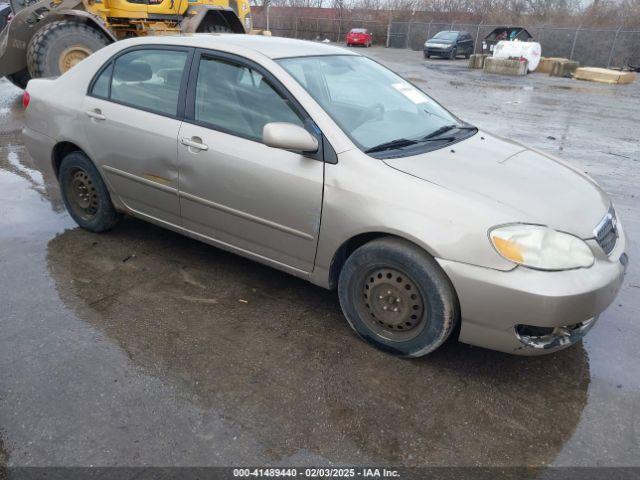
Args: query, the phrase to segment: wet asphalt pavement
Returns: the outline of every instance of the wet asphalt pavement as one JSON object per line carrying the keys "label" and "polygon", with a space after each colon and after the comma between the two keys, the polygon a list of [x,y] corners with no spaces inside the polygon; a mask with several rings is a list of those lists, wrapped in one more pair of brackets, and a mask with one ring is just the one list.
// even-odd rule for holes
{"label": "wet asphalt pavement", "polygon": [[81,231],[64,211],[55,181],[35,171],[21,141],[22,109],[19,90],[0,79],[0,465],[284,465],[371,464],[403,466],[442,465],[529,465],[640,466],[640,200],[639,85],[609,86],[536,75],[519,78],[492,76],[464,68],[466,61],[423,61],[419,52],[371,48],[367,53],[409,78],[462,118],[489,131],[511,137],[567,159],[594,177],[611,194],[629,237],[630,266],[622,291],[583,343],[553,355],[536,358],[517,357],[451,342],[427,358],[411,361],[397,359],[368,347],[351,332],[340,311],[336,295],[290,276],[137,220],[127,218],[112,232],[99,235]]}

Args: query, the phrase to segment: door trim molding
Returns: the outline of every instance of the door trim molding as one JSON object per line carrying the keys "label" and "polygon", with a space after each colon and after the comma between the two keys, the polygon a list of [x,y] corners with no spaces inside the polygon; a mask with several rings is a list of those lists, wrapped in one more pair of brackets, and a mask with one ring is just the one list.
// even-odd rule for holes
{"label": "door trim molding", "polygon": [[[140,177],[132,174],[107,165],[102,165],[101,168],[106,171],[113,174],[142,184],[169,193],[176,194],[179,192],[176,188],[163,184],[158,181],[154,181],[147,178]],[[154,175],[148,174],[144,174],[158,179],[159,181],[161,178],[165,181],[164,177],[158,177]]]}
{"label": "door trim molding", "polygon": [[240,211],[224,205],[213,202],[185,192],[179,191],[178,194],[180,198],[183,198],[232,215],[275,229],[306,240],[315,241],[315,237],[306,233],[277,223],[245,212]]}

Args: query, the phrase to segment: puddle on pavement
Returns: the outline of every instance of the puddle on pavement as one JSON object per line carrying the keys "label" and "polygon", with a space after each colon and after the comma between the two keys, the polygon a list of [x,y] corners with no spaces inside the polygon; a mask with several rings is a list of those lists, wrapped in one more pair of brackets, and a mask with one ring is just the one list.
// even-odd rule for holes
{"label": "puddle on pavement", "polygon": [[327,458],[358,458],[409,465],[442,464],[472,464],[539,465],[549,464],[574,431],[587,400],[590,367],[582,345],[545,358],[521,358],[452,343],[427,358],[414,361],[400,360],[374,350],[356,338],[343,319],[335,294],[280,272],[136,220],[127,219],[106,235],[94,235],[79,229],[68,230],[52,239],[47,246],[48,271],[64,304],[80,318],[101,331],[126,352],[130,360],[150,373],[179,384],[185,398],[235,423],[264,446],[265,452],[276,461],[305,450]]}
{"label": "puddle on pavement", "polygon": [[[0,144],[0,184],[3,191],[3,200],[0,206],[0,223],[3,227],[0,232],[0,236],[9,237],[23,235],[28,232],[47,230],[56,231],[64,225],[69,225],[68,221],[61,221],[61,217],[67,217],[58,189],[56,180],[52,178],[45,178],[42,173],[37,170],[22,145],[10,142]],[[4,140],[8,136],[0,136]]]}

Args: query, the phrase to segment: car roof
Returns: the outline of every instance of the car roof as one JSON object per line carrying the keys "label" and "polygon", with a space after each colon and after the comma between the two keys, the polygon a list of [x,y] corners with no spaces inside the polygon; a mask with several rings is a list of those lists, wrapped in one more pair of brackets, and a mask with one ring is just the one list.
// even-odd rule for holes
{"label": "car roof", "polygon": [[358,56],[358,54],[337,46],[324,43],[270,36],[239,34],[188,34],[184,35],[139,37],[125,41],[129,46],[134,45],[155,44],[185,46],[200,48],[222,48],[226,45],[253,51],[264,55],[272,59],[291,57],[330,55],[353,55]]}

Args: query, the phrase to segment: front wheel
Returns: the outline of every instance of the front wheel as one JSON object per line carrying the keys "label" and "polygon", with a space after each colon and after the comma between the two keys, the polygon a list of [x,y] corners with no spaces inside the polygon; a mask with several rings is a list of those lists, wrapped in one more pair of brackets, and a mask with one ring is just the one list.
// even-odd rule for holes
{"label": "front wheel", "polygon": [[397,238],[385,237],[365,244],[350,255],[341,271],[338,284],[338,293],[343,312],[350,325],[361,338],[380,349],[404,357],[418,357],[426,355],[440,346],[449,336],[459,321],[459,308],[456,294],[450,281],[442,269],[430,255],[413,244]]}
{"label": "front wheel", "polygon": [[451,51],[449,57],[449,59],[453,60],[456,59],[457,55],[457,48],[454,47]]}
{"label": "front wheel", "polygon": [[89,159],[82,152],[74,152],[69,154],[62,160],[59,171],[59,179],[63,201],[70,215],[80,227],[93,232],[102,232],[114,228],[120,217],[111,200],[110,195],[97,169]]}

